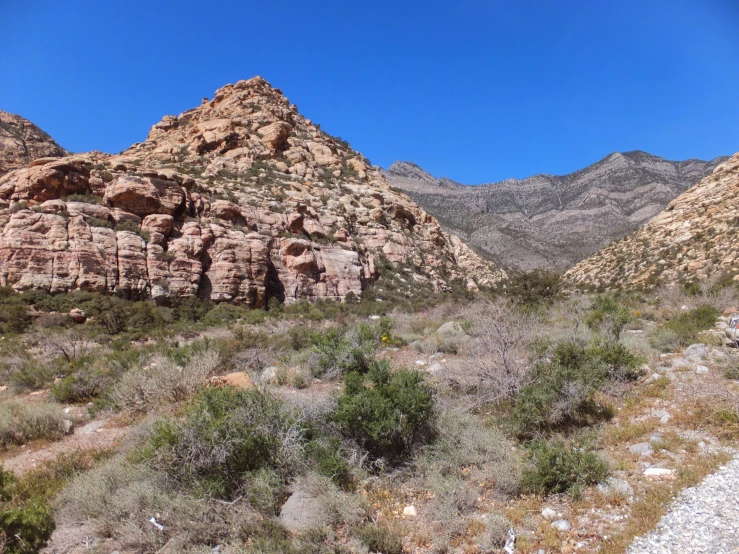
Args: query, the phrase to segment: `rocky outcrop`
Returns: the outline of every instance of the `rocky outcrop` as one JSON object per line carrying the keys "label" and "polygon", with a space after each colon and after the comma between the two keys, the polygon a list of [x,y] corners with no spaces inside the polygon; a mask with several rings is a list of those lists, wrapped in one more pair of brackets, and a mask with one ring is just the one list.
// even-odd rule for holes
{"label": "rocky outcrop", "polygon": [[392,186],[409,194],[412,199],[438,219],[447,229],[463,238],[468,244],[509,266],[523,270],[538,268],[564,270],[616,239],[624,237],[664,209],[671,200],[697,182],[726,158],[718,158],[710,162],[695,160],[674,162],[642,152],[613,153],[583,170],[564,176],[538,175],[522,180],[511,179],[497,183],[474,186],[465,186],[445,178],[437,179],[411,162],[395,162],[385,173]]}
{"label": "rocky outcrop", "polygon": [[739,153],[718,166],[698,184],[676,198],[659,214],[643,227],[631,235],[614,243],[573,267],[564,275],[573,286],[601,289],[635,288],[649,288],[663,284],[694,282],[713,274],[739,281]]}
{"label": "rocky outcrop", "polygon": [[170,297],[200,295],[216,301],[234,301],[262,307],[273,297],[286,302],[322,298],[343,299],[350,293],[360,296],[365,287],[394,265],[412,273],[412,282],[423,282],[437,290],[446,290],[455,279],[471,288],[496,285],[506,273],[481,259],[458,239],[443,232],[437,222],[403,194],[392,190],[381,173],[344,142],[327,135],[298,112],[281,93],[259,77],[223,87],[201,106],[177,116],[167,116],[152,128],[147,139],[116,156],[98,153],[37,160],[0,178],[0,284],[20,290],[38,288],[55,293],[86,289],[166,302]]}
{"label": "rocky outcrop", "polygon": [[67,152],[62,148],[47,134],[31,122],[19,116],[5,112],[0,110],[0,176],[12,170],[25,167],[32,161],[40,158],[65,156]]}

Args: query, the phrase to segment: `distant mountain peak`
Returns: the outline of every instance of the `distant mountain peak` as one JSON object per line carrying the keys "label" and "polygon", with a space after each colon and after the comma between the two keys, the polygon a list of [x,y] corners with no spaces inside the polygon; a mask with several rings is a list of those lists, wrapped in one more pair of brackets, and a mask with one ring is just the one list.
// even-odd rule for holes
{"label": "distant mountain peak", "polygon": [[615,239],[623,237],[659,212],[676,196],[696,183],[726,158],[718,158],[708,162],[694,159],[676,162],[639,150],[624,152],[614,152],[585,168],[563,176],[539,174],[523,179],[510,179],[476,186],[462,185],[449,179],[436,178],[415,164],[400,162],[389,167],[384,174],[393,186],[404,191],[449,229],[465,238],[470,245],[511,267],[525,270],[542,267],[560,270],[566,269]]}

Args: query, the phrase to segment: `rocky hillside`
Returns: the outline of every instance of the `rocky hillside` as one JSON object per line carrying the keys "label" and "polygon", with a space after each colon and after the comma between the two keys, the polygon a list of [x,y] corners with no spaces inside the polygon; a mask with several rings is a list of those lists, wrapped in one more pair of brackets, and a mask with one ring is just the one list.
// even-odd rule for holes
{"label": "rocky hillside", "polygon": [[694,160],[674,162],[639,151],[613,154],[586,168],[566,176],[538,175],[522,180],[511,179],[497,183],[466,187],[448,179],[437,179],[416,165],[408,162],[396,162],[384,172],[393,187],[407,192],[413,200],[437,218],[445,227],[462,237],[470,245],[508,266],[523,270],[546,268],[562,271],[613,241],[626,235],[661,211],[671,200],[697,182],[725,158],[718,158],[709,162]]}
{"label": "rocky hillside", "polygon": [[735,154],[698,184],[670,202],[667,208],[634,234],[614,243],[573,267],[564,275],[571,283],[605,289],[632,287],[648,288],[656,285],[692,281],[717,273],[739,280],[739,154]]}
{"label": "rocky hillside", "polygon": [[22,117],[0,110],[0,177],[12,170],[27,166],[33,160],[44,157],[59,157],[69,154],[56,143],[50,136],[35,125]]}
{"label": "rocky hillside", "polygon": [[41,158],[0,178],[0,283],[21,290],[37,288],[52,292],[83,290],[112,292],[133,298],[150,297],[161,302],[172,296],[200,295],[218,301],[230,300],[263,307],[272,296],[288,303],[301,298],[343,298],[350,293],[358,295],[384,272],[395,272],[409,293],[420,285],[445,290],[454,279],[472,287],[497,284],[506,275],[477,256],[458,239],[443,232],[436,220],[401,193],[393,191],[383,176],[345,142],[331,137],[297,111],[279,91],[257,77],[221,88],[198,107],[176,116],[166,116],[152,128],[146,140],[115,156],[96,152],[60,158]]}

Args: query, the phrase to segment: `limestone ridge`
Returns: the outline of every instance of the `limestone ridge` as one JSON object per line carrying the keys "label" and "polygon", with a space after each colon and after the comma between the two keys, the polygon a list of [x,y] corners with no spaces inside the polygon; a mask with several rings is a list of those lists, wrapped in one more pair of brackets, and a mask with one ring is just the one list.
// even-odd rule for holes
{"label": "limestone ridge", "polygon": [[45,157],[61,157],[69,153],[61,147],[46,133],[25,118],[5,112],[0,110],[0,177],[14,169],[25,167],[34,159]]}
{"label": "limestone ridge", "polygon": [[634,287],[642,288],[698,280],[711,274],[717,274],[739,281],[739,153],[719,165],[696,185],[670,202],[666,209],[633,234],[608,246],[569,270],[564,277],[574,285],[610,289]]}
{"label": "limestone ridge", "polygon": [[176,116],[167,116],[153,126],[146,140],[115,156],[96,152],[55,159],[41,158],[0,178],[0,283],[21,290],[36,288],[54,292],[90,290],[165,301],[168,297],[198,295],[218,301],[234,301],[263,307],[272,296],[286,302],[323,298],[343,299],[348,293],[358,294],[390,267],[402,273],[409,293],[422,283],[437,290],[448,289],[452,280],[462,280],[468,287],[491,286],[505,278],[505,273],[481,259],[457,238],[443,232],[436,220],[402,194],[392,190],[382,174],[346,143],[323,132],[264,79],[257,77],[221,88],[198,107]]}
{"label": "limestone ridge", "polygon": [[411,162],[396,162],[384,172],[392,186],[407,193],[417,203],[438,219],[446,228],[462,237],[471,246],[508,266],[522,270],[546,268],[562,271],[611,242],[630,233],[661,211],[671,200],[697,182],[726,158],[717,158],[709,162],[694,160],[674,162],[639,151],[615,153],[584,169],[564,176],[538,175],[521,180],[509,179],[501,182],[474,186],[462,185],[446,178],[438,179]]}

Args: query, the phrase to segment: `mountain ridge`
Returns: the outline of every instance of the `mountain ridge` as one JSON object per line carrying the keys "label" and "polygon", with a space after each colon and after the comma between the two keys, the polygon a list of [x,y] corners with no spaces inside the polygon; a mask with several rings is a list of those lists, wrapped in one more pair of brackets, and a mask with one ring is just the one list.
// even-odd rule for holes
{"label": "mountain ridge", "polygon": [[654,216],[682,191],[686,190],[727,157],[720,157],[710,161],[695,160],[672,161],[641,151],[636,150],[623,153],[614,152],[583,169],[561,176],[540,173],[521,180],[513,179],[477,185],[464,185],[448,179],[437,179],[414,163],[396,162],[383,172],[394,187],[407,193],[411,198],[439,220],[446,228],[462,237],[472,246],[507,266],[522,270],[541,268],[563,271],[614,240],[623,237]]}

